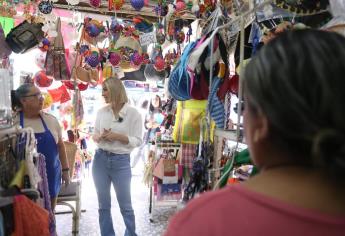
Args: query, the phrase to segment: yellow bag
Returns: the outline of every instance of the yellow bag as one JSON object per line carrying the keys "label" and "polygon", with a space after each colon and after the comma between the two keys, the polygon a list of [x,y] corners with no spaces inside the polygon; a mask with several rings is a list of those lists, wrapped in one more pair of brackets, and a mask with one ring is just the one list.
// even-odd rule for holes
{"label": "yellow bag", "polygon": [[11,182],[9,186],[18,186],[16,187],[21,188],[23,187],[23,183],[24,177],[26,170],[26,164],[24,160],[20,161],[20,163],[19,168]]}
{"label": "yellow bag", "polygon": [[173,139],[175,142],[187,144],[195,144],[199,143],[200,135],[200,119],[205,118],[206,110],[207,100],[189,100],[185,101],[177,101],[177,108],[175,120],[175,124],[173,132]]}

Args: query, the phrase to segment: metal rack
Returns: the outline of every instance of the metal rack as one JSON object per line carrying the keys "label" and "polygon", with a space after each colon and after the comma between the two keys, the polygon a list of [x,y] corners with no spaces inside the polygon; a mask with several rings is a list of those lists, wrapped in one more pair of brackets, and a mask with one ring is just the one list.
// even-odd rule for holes
{"label": "metal rack", "polygon": [[[177,205],[179,201],[175,200],[157,200],[157,196],[155,195],[154,186],[154,179],[153,170],[152,170],[150,183],[149,184],[150,193],[149,196],[149,204],[150,222],[154,222],[154,218],[153,213],[156,207],[177,207]],[[154,152],[153,167],[158,162],[160,158],[160,154],[165,150],[169,152],[173,151],[175,157],[177,156],[179,151],[181,147],[181,143],[165,142],[157,142],[155,148]]]}

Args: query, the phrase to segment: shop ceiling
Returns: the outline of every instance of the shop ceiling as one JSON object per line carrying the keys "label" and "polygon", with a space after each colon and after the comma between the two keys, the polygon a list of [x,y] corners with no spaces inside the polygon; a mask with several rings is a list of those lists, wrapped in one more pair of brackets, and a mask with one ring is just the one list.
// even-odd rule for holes
{"label": "shop ceiling", "polygon": [[[135,16],[139,15],[153,22],[157,22],[159,20],[159,16],[155,13],[154,8],[158,3],[150,1],[149,5],[143,7],[140,11],[136,11],[131,5],[129,0],[125,0],[124,4],[120,10],[116,10],[116,15],[118,18],[130,20]],[[87,0],[80,1],[78,5],[73,6],[68,4],[65,0],[60,0],[54,4],[54,8],[59,9],[72,10],[78,11],[84,13],[88,13],[104,15],[111,16],[115,16],[115,10],[108,10],[108,1],[101,0],[101,6],[96,8],[91,6]],[[187,20],[193,20],[197,18],[193,14],[189,12],[185,12],[184,14],[179,17],[179,18]]]}

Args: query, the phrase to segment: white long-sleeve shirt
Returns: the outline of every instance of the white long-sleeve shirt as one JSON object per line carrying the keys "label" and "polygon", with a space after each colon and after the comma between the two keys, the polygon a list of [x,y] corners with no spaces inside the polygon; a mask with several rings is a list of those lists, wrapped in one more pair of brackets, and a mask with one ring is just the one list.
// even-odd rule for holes
{"label": "white long-sleeve shirt", "polygon": [[110,104],[100,109],[97,114],[95,124],[95,134],[99,135],[103,133],[104,129],[109,130],[110,128],[112,132],[119,133],[128,137],[129,142],[128,144],[124,144],[118,141],[114,141],[110,142],[106,141],[101,141],[95,145],[99,148],[113,153],[120,154],[130,154],[132,150],[136,147],[141,145],[142,141],[142,134],[143,124],[142,120],[141,115],[136,109],[128,104],[125,104],[121,110],[120,109],[119,115],[122,119],[122,121],[117,120],[114,115],[111,109]]}

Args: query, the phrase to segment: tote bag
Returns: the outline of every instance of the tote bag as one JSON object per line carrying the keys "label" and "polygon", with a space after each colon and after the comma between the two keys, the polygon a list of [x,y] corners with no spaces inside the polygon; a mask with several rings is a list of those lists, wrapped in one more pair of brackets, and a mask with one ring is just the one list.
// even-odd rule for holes
{"label": "tote bag", "polygon": [[200,131],[200,125],[199,120],[205,117],[206,113],[207,100],[189,100],[187,101],[177,101],[177,109],[175,119],[175,124],[173,132],[173,139],[175,142],[187,144],[195,144],[199,143]]}

